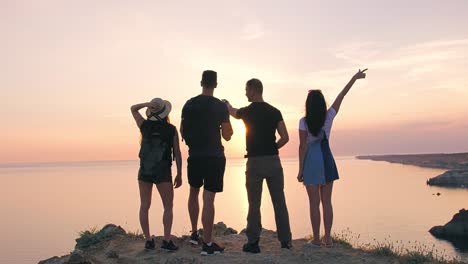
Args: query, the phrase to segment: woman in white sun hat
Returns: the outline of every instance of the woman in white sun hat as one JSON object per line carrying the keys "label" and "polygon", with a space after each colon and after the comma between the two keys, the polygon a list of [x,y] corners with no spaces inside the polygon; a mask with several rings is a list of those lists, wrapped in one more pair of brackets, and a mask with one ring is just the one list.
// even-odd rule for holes
{"label": "woman in white sun hat", "polygon": [[[145,249],[155,249],[155,243],[150,234],[148,212],[151,204],[152,190],[154,183],[161,197],[164,208],[163,220],[164,230],[164,238],[162,242],[161,248],[167,250],[173,251],[179,248],[171,241],[171,231],[173,219],[173,187],[178,189],[182,184],[181,171],[182,163],[179,142],[179,137],[176,127],[169,122],[169,114],[171,110],[171,105],[169,101],[162,100],[161,98],[155,98],[149,102],[137,104],[131,107],[131,112],[142,135],[141,146],[139,154],[140,162],[140,166],[138,174],[140,197],[141,202],[139,216],[141,227],[146,238]],[[177,167],[177,175],[172,183],[172,177],[171,168],[173,158],[175,158]],[[143,118],[139,110],[146,107],[147,119]]]}

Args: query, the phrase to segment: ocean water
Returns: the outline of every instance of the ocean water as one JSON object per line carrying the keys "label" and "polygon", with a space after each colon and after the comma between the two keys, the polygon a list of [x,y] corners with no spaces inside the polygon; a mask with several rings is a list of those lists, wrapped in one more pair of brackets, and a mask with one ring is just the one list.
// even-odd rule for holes
{"label": "ocean water", "polygon": [[[137,180],[138,161],[108,161],[102,162],[61,163],[8,165],[0,165],[0,206],[2,213],[0,224],[3,230],[0,242],[0,263],[34,263],[53,256],[67,254],[73,250],[79,232],[92,227],[100,228],[108,223],[117,224],[132,232],[140,229],[138,220],[139,200]],[[411,249],[416,245],[435,249],[441,254],[468,261],[468,254],[448,242],[434,238],[428,231],[432,226],[446,224],[459,209],[468,207],[468,190],[426,186],[426,180],[444,172],[441,170],[371,161],[358,160],[351,157],[337,157],[341,179],[335,182],[333,193],[334,219],[333,232],[346,233],[357,244],[363,244],[387,241]],[[217,195],[215,222],[221,221],[239,231],[245,227],[248,207],[245,185],[245,159],[228,159],[226,168],[224,192]],[[293,159],[282,159],[285,176],[285,190],[293,236],[295,238],[302,238],[311,234],[307,195],[304,187],[296,181],[298,162]],[[188,185],[184,168],[184,185],[175,191],[173,234],[178,235],[187,234],[191,228],[187,211]],[[150,212],[151,234],[162,235],[162,205],[155,188]],[[268,190],[265,183],[262,204],[262,222],[264,228],[275,230],[274,214]]]}

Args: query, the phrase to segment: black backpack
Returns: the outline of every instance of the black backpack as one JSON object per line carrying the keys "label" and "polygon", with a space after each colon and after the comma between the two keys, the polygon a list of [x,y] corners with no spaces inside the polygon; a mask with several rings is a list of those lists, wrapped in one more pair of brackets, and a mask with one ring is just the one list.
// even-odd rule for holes
{"label": "black backpack", "polygon": [[182,137],[187,145],[191,148],[198,148],[202,147],[211,141],[209,131],[210,127],[208,126],[210,118],[213,118],[208,114],[212,106],[212,102],[213,98],[207,98],[207,101],[194,100],[194,97],[188,101],[184,107],[183,114],[182,124],[183,128],[182,133]]}
{"label": "black backpack", "polygon": [[140,162],[140,173],[150,175],[165,173],[171,168],[172,162],[172,155],[174,130],[172,126],[160,122],[148,121],[146,122],[150,122],[142,131],[142,137],[141,146],[139,154]]}

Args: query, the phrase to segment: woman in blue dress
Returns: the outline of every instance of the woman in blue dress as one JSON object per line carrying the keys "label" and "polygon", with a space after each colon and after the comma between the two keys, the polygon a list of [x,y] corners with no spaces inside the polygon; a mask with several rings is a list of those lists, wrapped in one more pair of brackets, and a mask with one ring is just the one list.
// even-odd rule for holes
{"label": "woman in blue dress", "polygon": [[[328,142],[334,118],[338,112],[345,96],[354,84],[356,80],[364,78],[366,69],[356,73],[335,100],[331,107],[327,110],[326,102],[322,93],[320,90],[310,90],[307,97],[306,104],[306,116],[300,120],[299,129],[300,140],[299,153],[299,166],[298,181],[303,183],[306,187],[309,199],[311,224],[312,224],[313,236],[312,244],[318,246],[333,247],[333,242],[331,236],[331,230],[333,219],[333,213],[331,197],[332,194],[333,182],[338,179],[338,172]],[[321,220],[320,203],[322,203],[324,228],[325,232],[323,239],[320,241],[320,224]]]}

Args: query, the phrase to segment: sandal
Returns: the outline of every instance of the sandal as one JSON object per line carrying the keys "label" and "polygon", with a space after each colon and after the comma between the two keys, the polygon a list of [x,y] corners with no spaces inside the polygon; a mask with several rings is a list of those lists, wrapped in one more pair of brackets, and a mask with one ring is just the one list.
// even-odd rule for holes
{"label": "sandal", "polygon": [[322,245],[322,243],[320,242],[316,243],[312,240],[310,240],[306,243],[312,247],[316,248],[320,248]]}
{"label": "sandal", "polygon": [[333,242],[329,243],[326,243],[322,238],[321,245],[324,247],[329,248],[333,248],[334,244]]}

